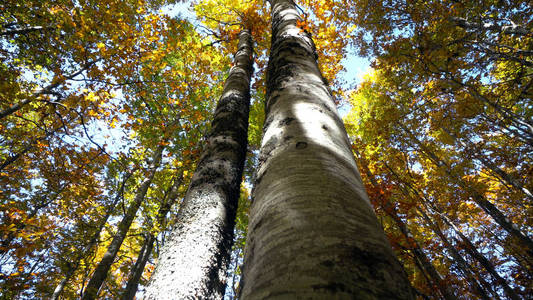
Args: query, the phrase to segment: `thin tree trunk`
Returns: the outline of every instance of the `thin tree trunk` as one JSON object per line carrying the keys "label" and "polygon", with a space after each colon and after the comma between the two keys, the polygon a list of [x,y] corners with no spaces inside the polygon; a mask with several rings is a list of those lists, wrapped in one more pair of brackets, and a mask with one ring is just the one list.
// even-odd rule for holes
{"label": "thin tree trunk", "polygon": [[[67,182],[60,187],[55,190],[55,194],[53,196],[49,196],[49,193],[53,190],[49,189],[41,196],[39,201],[34,201],[38,204],[30,210],[25,219],[30,219],[35,217],[40,210],[46,207],[51,203],[57,199],[60,195],[72,182]],[[8,234],[4,239],[0,241],[0,255],[5,255],[10,249],[10,245],[17,235],[16,233],[25,229],[28,224],[24,222],[20,222],[15,225],[15,228],[18,231],[11,231]]]}
{"label": "thin tree trunk", "polygon": [[51,300],[57,300],[62,292],[66,286],[67,283],[70,279],[73,273],[73,268],[70,268],[67,273],[61,280],[54,290]]}
{"label": "thin tree trunk", "polygon": [[436,212],[446,224],[452,228],[456,234],[460,236],[463,242],[466,246],[465,248],[467,252],[483,266],[496,280],[503,288],[511,300],[520,299],[520,298],[501,276],[497,273],[492,263],[480,253],[477,250],[477,249],[471,242],[453,223],[448,217],[441,212],[437,210],[435,206],[430,203],[423,195],[423,194],[414,187],[408,182],[404,180],[389,167],[394,176],[416,194],[417,194],[419,199],[421,199],[424,206],[428,210],[427,206],[430,205],[432,206],[432,210]]}
{"label": "thin tree trunk", "polygon": [[527,254],[529,257],[533,257],[533,241],[514,224],[493,204],[477,191],[465,183],[463,179],[452,171],[450,166],[445,161],[441,159],[427,147],[415,136],[406,128],[401,124],[399,125],[408,136],[410,140],[419,146],[420,151],[429,157],[437,167],[442,167],[444,170],[459,186],[470,194],[472,200],[481,208],[512,237],[523,244],[527,249]]}
{"label": "thin tree trunk", "polygon": [[[138,258],[132,270],[126,287],[123,293],[122,299],[127,300],[133,300],[138,289],[138,285],[150,256],[156,240],[154,235],[151,233],[147,233],[147,236],[139,254]],[[179,194],[179,188],[182,184],[183,172],[181,172],[167,192],[156,216],[157,221],[160,225],[161,228],[165,228],[164,223],[166,215],[172,206],[177,202]],[[148,225],[151,228],[153,225],[150,221]]]}
{"label": "thin tree trunk", "polygon": [[496,270],[493,264],[482,254],[478,251],[476,247],[451,221],[448,217],[441,213],[437,212],[445,222],[449,226],[453,229],[456,234],[460,237],[466,251],[475,259],[493,276],[496,281],[504,290],[507,295],[510,299],[517,300],[522,299],[516,293],[508,284],[504,278],[502,278]]}
{"label": "thin tree trunk", "polygon": [[94,64],[101,60],[101,58],[94,61],[89,62],[84,65],[78,70],[61,78],[54,81],[47,86],[35,92],[30,95],[25,99],[19,102],[14,104],[0,112],[0,120],[16,112],[28,104],[36,100],[39,96],[52,93],[54,89],[55,89],[68,80],[70,80],[80,75]]}
{"label": "thin tree trunk", "polygon": [[164,146],[158,146],[154,153],[149,166],[149,173],[137,190],[135,197],[133,201],[128,208],[125,215],[119,224],[117,232],[114,237],[106,252],[97,266],[83,293],[82,300],[95,299],[102,284],[107,276],[107,274],[121,246],[134,219],[138,209],[143,201],[158,167],[161,161]]}
{"label": "thin tree trunk", "polygon": [[249,31],[245,30],[240,32],[238,50],[235,56],[235,65],[231,69],[215,112],[211,130],[201,158],[179,211],[177,222],[162,250],[157,265],[145,294],[145,299],[221,299],[224,293],[226,274],[233,238],[233,233],[247,145],[247,133],[250,97],[250,82],[253,69],[252,39]]}
{"label": "thin tree trunk", "polygon": [[371,206],[360,177],[346,132],[326,83],[317,66],[315,47],[309,35],[296,25],[299,18],[293,0],[272,0],[272,44],[267,76],[266,117],[252,202],[241,286],[241,299],[413,299],[412,291],[404,271],[394,255],[390,246]]}
{"label": "thin tree trunk", "polygon": [[153,234],[148,234],[137,260],[132,270],[132,273],[123,294],[123,300],[133,300],[137,291],[138,285],[144,271],[144,269],[153,249],[155,238]]}
{"label": "thin tree trunk", "polygon": [[[449,241],[437,225],[431,221],[431,220],[424,211],[417,207],[418,210],[422,215],[426,222],[439,237],[453,258],[453,262],[455,262],[465,277],[467,277],[471,284],[480,294],[481,298],[486,299],[491,299],[480,285],[475,277],[475,271],[471,269],[470,265],[466,262],[455,248]],[[407,183],[389,166],[385,164],[389,170],[401,183],[405,185],[415,193],[418,199],[418,204],[422,200],[423,205],[427,202],[420,192],[414,188],[411,184]],[[492,293],[494,293],[493,289],[490,286],[480,275],[479,280],[486,289]],[[410,193],[403,188],[401,188],[402,193],[407,197],[410,197]],[[499,295],[495,294],[495,299],[499,299]]]}
{"label": "thin tree trunk", "polygon": [[479,280],[485,288],[484,290],[480,285],[472,272],[471,268],[454,246],[450,243],[448,239],[441,230],[437,224],[432,221],[429,217],[422,209],[418,208],[418,210],[421,214],[423,218],[426,222],[431,228],[439,237],[443,243],[445,247],[451,255],[454,263],[456,263],[459,269],[464,276],[468,279],[470,283],[479,293],[480,299],[491,299],[485,290],[486,289],[495,295],[493,299],[500,299],[499,295],[493,292],[492,287],[484,280],[482,276],[478,276]]}
{"label": "thin tree trunk", "polygon": [[[445,299],[450,300],[457,299],[453,293],[442,278],[431,262],[423,251],[418,242],[414,238],[408,229],[405,223],[393,212],[389,212],[390,215],[395,221],[400,230],[407,240],[412,240],[413,242],[412,249],[411,249],[416,258],[420,263],[430,277],[434,284],[439,290],[444,298]],[[488,297],[483,299],[489,299]]]}
{"label": "thin tree trunk", "polygon": [[104,216],[100,221],[97,229],[89,240],[88,244],[83,248],[85,249],[80,250],[66,271],[62,279],[56,287],[50,299],[53,300],[57,300],[63,291],[66,285],[72,276],[77,270],[79,266],[80,262],[83,258],[94,246],[97,242],[102,230],[107,222],[116,205],[120,199],[125,187],[126,182],[133,174],[134,170],[133,170],[125,175],[115,197],[115,198],[109,207],[108,207]]}
{"label": "thin tree trunk", "polygon": [[[518,130],[523,132],[524,134],[528,135],[529,139],[533,138],[533,126],[530,122],[525,120],[521,117],[512,112],[511,110],[500,106],[500,105],[490,100],[479,92],[476,88],[469,84],[465,83],[458,79],[452,77],[449,79],[452,85],[456,85],[460,87],[466,88],[468,93],[475,98],[479,100],[492,107],[498,114],[502,116],[503,120],[501,121],[507,120]],[[530,67],[533,66],[530,62]]]}
{"label": "thin tree trunk", "polygon": [[7,30],[0,31],[0,36],[6,36],[11,37],[17,35],[25,35],[29,33],[38,32],[42,32],[55,29],[55,27],[51,26],[44,27],[42,26],[30,26],[30,27]]}
{"label": "thin tree trunk", "polygon": [[[395,208],[388,199],[383,199],[382,197],[381,202],[385,212],[393,219],[404,236],[408,241],[411,240],[413,241],[411,250],[419,264],[416,264],[420,267],[430,276],[433,283],[439,290],[444,298],[445,299],[450,300],[457,299],[452,291],[448,287],[436,269],[423,251],[418,242],[414,238],[407,226],[398,215]],[[380,189],[380,186],[376,179],[368,167],[368,165],[355,148],[354,151],[359,158],[359,160],[367,177],[373,186]]]}
{"label": "thin tree trunk", "polygon": [[[533,201],[533,194],[525,187],[521,183],[517,181],[509,174],[500,168],[496,165],[492,163],[481,154],[475,156],[481,163],[489,169],[495,174],[502,180],[509,185],[519,190],[526,195],[529,199]],[[466,149],[468,146],[463,142],[453,133],[447,129],[443,128],[444,131],[456,142]],[[476,153],[480,153],[477,150]]]}
{"label": "thin tree trunk", "polygon": [[[8,156],[0,166],[0,171],[1,171],[6,167],[14,162],[29,151],[34,147],[34,145],[33,140],[32,142],[19,152],[12,156]],[[39,140],[35,140],[36,143]]]}

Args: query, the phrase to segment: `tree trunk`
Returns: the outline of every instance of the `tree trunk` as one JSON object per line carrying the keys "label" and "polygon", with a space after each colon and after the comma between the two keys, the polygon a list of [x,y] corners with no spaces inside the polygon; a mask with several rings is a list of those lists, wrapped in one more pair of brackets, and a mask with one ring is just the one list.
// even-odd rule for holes
{"label": "tree trunk", "polygon": [[292,0],[272,0],[272,44],[267,76],[266,118],[255,183],[241,284],[241,299],[412,299],[411,289],[404,270],[396,259],[370,204],[357,169],[346,132],[326,83],[317,66],[315,47],[309,35],[295,25],[299,18]]}
{"label": "tree trunk", "polygon": [[96,230],[86,246],[81,250],[78,253],[66,271],[63,278],[60,282],[56,287],[50,299],[53,300],[57,300],[61,294],[69,280],[79,267],[80,262],[85,255],[90,251],[97,242],[100,235],[107,221],[119,200],[120,200],[126,183],[129,178],[133,175],[133,171],[127,173],[122,182],[115,198],[109,207],[108,207],[104,216],[100,221]]}
{"label": "tree trunk", "polygon": [[[452,291],[448,287],[440,275],[422,249],[419,244],[414,238],[407,226],[405,222],[401,219],[397,213],[396,208],[392,205],[388,199],[382,199],[381,202],[384,210],[395,222],[407,241],[412,241],[411,249],[410,249],[415,257],[415,262],[423,272],[429,275],[434,286],[438,288],[444,298],[444,299],[451,300],[457,299]],[[371,172],[365,160],[361,156],[355,148],[354,151],[357,155],[367,177],[373,186],[380,189],[379,183]]]}
{"label": "tree trunk", "polygon": [[133,300],[137,291],[138,285],[144,271],[144,269],[153,249],[155,238],[153,234],[148,234],[146,238],[137,260],[134,266],[123,295],[123,300]]}
{"label": "tree trunk", "polygon": [[[476,153],[473,156],[480,161],[480,162],[494,173],[496,178],[499,178],[509,185],[520,191],[526,195],[529,199],[533,201],[533,194],[525,187],[521,183],[516,180],[509,174],[491,162],[486,158],[483,155],[479,150],[474,148],[472,153]],[[462,141],[453,133],[446,128],[442,128],[455,142],[460,144],[465,150],[468,149],[468,145],[467,145]],[[471,144],[475,144],[473,143],[469,140]]]}
{"label": "tree trunk", "polygon": [[410,183],[403,180],[390,168],[389,168],[395,177],[399,179],[404,184],[416,194],[417,194],[422,201],[422,204],[429,212],[428,205],[432,206],[431,210],[436,212],[446,224],[452,228],[456,234],[458,234],[461,238],[466,247],[465,246],[466,251],[484,267],[496,280],[503,288],[507,294],[510,299],[516,300],[520,298],[501,276],[497,273],[492,263],[480,253],[478,252],[476,248],[472,243],[453,223],[449,218],[439,211],[414,187]]}
{"label": "tree trunk", "polygon": [[423,251],[418,242],[416,241],[404,222],[393,212],[389,212],[390,215],[395,221],[400,230],[407,240],[411,240],[412,242],[411,249],[415,257],[420,263],[421,267],[423,267],[425,271],[431,278],[435,287],[440,291],[444,299],[449,300],[453,300],[457,299],[454,294],[449,288],[446,283]]}
{"label": "tree trunk", "polygon": [[[137,291],[139,282],[142,276],[145,267],[151,254],[156,238],[152,233],[147,233],[147,236],[138,256],[138,258],[132,270],[126,287],[123,293],[122,299],[127,300],[133,300]],[[160,228],[165,228],[164,224],[165,216],[173,205],[177,202],[179,195],[179,188],[182,182],[183,172],[181,172],[179,176],[177,176],[174,182],[167,192],[156,216],[156,221],[160,224]],[[148,225],[149,228],[153,227],[153,223],[149,221]]]}
{"label": "tree trunk", "polygon": [[145,295],[145,299],[222,299],[224,292],[227,267],[233,239],[233,233],[247,145],[247,133],[250,97],[250,81],[253,68],[252,40],[249,31],[243,29],[239,36],[239,46],[235,58],[235,66],[231,69],[215,112],[211,130],[201,158],[179,211],[177,223],[163,249]]}
{"label": "tree trunk", "polygon": [[[463,275],[469,280],[472,287],[477,290],[481,299],[491,299],[483,288],[479,284],[474,274],[470,271],[470,267],[455,248],[449,241],[437,225],[431,221],[431,220],[424,211],[417,207],[418,210],[422,215],[426,222],[439,237],[453,258],[452,262],[455,262]],[[404,184],[408,186],[416,195],[418,199],[415,199],[415,201],[424,203],[425,200],[417,190],[409,184],[404,182],[400,177],[390,166],[385,163],[385,165],[394,176]],[[481,276],[478,276],[480,280],[487,289],[492,292],[491,288]],[[406,197],[410,197],[410,193],[399,185],[402,192]],[[447,296],[444,292],[451,293],[447,289],[441,292],[446,299]],[[367,166],[366,169],[368,176],[372,176]],[[392,216],[398,224],[399,217]],[[500,299],[497,294],[495,299]],[[422,251],[419,245],[416,246]],[[402,227],[399,228],[403,231]]]}
{"label": "tree trunk", "polygon": [[509,298],[513,300],[517,300],[522,299],[516,293],[508,284],[504,278],[502,278],[496,270],[494,266],[483,254],[478,251],[476,247],[451,221],[448,217],[439,212],[437,212],[445,222],[449,226],[453,229],[456,234],[460,237],[466,251],[484,267],[494,278],[498,284],[502,287]]}
{"label": "tree trunk", "polygon": [[49,94],[53,92],[53,90],[57,88],[62,84],[68,80],[71,80],[80,75],[88,69],[93,65],[101,60],[101,58],[94,61],[89,62],[84,65],[78,70],[61,78],[51,82],[50,84],[43,88],[35,92],[30,95],[25,99],[19,102],[14,104],[2,111],[0,111],[0,120],[16,112],[28,104],[36,100],[39,96]]}
{"label": "tree trunk", "polygon": [[450,166],[433,152],[406,128],[402,125],[398,123],[399,125],[408,136],[411,141],[419,146],[420,151],[429,157],[437,167],[442,167],[444,170],[459,186],[470,194],[470,198],[494,220],[496,224],[498,224],[512,237],[521,243],[526,247],[527,254],[529,258],[533,257],[533,241],[529,236],[524,233],[513,223],[493,204],[489,201],[481,194],[466,183],[464,181],[461,177],[456,174],[454,174]]}
{"label": "tree trunk", "polygon": [[164,146],[159,146],[154,153],[149,166],[149,174],[141,184],[137,190],[135,197],[133,201],[128,208],[125,215],[118,226],[118,229],[111,243],[108,247],[106,252],[97,266],[83,293],[82,300],[95,299],[101,286],[104,281],[111,266],[134,219],[138,209],[143,201],[158,167],[161,161]]}
{"label": "tree trunk", "polygon": [[[431,228],[439,237],[443,243],[445,247],[451,255],[454,263],[456,263],[460,270],[463,274],[469,281],[473,288],[477,290],[481,299],[492,299],[487,293],[480,285],[475,277],[475,275],[472,271],[471,268],[454,246],[450,243],[448,239],[441,230],[439,226],[430,219],[429,217],[422,209],[418,208],[418,210],[421,214],[423,218],[426,222]],[[492,287],[485,281],[481,275],[479,275],[478,278],[481,283],[488,291],[493,292]],[[500,299],[499,295],[494,293],[494,299]]]}

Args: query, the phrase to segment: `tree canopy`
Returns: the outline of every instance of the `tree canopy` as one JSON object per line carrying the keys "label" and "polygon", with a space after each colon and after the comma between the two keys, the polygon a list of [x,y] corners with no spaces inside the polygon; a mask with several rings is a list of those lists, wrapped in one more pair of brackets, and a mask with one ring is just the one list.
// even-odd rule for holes
{"label": "tree canopy", "polygon": [[[265,85],[271,35],[270,6],[264,1],[197,0],[192,2],[156,0],[10,1],[0,3],[0,299],[50,298],[59,289],[58,297],[65,299],[80,297],[147,177],[152,178],[98,296],[104,298],[121,298],[140,257],[149,255],[139,283],[141,296],[172,227],[179,219],[178,211],[205,144],[216,101],[221,95],[242,28],[250,31],[254,42],[255,71],[252,81],[247,158],[237,217],[226,297],[233,298],[238,294],[253,178],[256,169],[265,113]],[[296,25],[314,39],[320,70],[341,112],[369,198],[418,298],[525,299],[533,297],[533,101],[533,6],[527,1],[296,0],[302,16]],[[358,55],[372,62],[370,67],[359,82],[348,81],[357,66],[346,63]]]}

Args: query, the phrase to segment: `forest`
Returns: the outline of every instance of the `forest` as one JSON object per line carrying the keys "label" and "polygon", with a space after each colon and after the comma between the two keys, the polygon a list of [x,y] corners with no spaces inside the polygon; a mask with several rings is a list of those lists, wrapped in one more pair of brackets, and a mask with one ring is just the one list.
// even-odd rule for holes
{"label": "forest", "polygon": [[0,299],[533,299],[533,4],[524,0],[267,0],[47,0],[5,0],[0,2]]}

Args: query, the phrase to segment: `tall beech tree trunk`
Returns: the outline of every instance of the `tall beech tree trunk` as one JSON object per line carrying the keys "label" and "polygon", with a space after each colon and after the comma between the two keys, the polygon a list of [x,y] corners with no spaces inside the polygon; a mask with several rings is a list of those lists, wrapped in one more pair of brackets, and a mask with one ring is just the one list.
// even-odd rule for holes
{"label": "tall beech tree trunk", "polygon": [[154,152],[148,168],[149,172],[147,176],[138,188],[134,199],[128,208],[125,215],[119,224],[118,229],[106,251],[96,268],[83,293],[82,300],[95,299],[102,284],[107,276],[107,274],[126,236],[140,206],[143,201],[155,174],[160,164],[164,147],[160,145]]}
{"label": "tall beech tree trunk", "polygon": [[239,36],[238,50],[234,58],[235,63],[230,72],[225,84],[222,96],[218,103],[210,132],[201,158],[179,211],[177,223],[163,249],[145,295],[145,299],[222,299],[224,293],[226,274],[233,238],[233,233],[247,145],[247,133],[250,97],[250,82],[253,69],[253,47],[250,32],[244,29]]}
{"label": "tall beech tree trunk", "polygon": [[295,24],[299,17],[292,0],[272,0],[272,43],[267,78],[266,117],[252,202],[241,286],[241,299],[412,299],[411,289],[405,273],[395,257],[375,215],[365,191],[354,159],[346,132],[326,83],[317,66],[317,56],[312,38]]}

